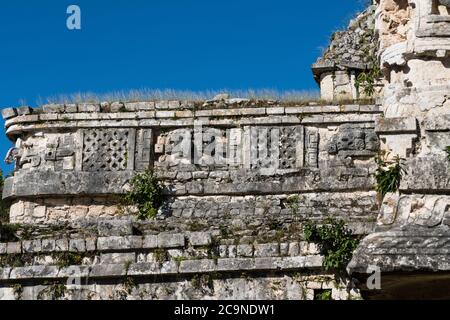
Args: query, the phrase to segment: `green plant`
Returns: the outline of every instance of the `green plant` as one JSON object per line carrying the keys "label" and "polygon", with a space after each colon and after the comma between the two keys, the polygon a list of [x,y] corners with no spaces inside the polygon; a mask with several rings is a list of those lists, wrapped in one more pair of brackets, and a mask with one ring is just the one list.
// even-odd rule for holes
{"label": "green plant", "polygon": [[297,213],[297,212],[299,208],[300,197],[297,195],[290,197],[286,199],[286,203],[287,205],[291,210],[293,214]]}
{"label": "green plant", "polygon": [[327,270],[343,271],[348,263],[351,259],[354,251],[359,243],[360,238],[355,236],[351,230],[346,227],[344,221],[328,218],[323,226],[310,223],[306,224],[304,228],[304,233],[306,241],[316,243],[324,256],[323,267]]}
{"label": "green plant", "polygon": [[446,151],[448,156],[448,160],[450,161],[450,146],[447,146],[445,150]]}
{"label": "green plant", "polygon": [[358,90],[362,90],[362,91],[367,97],[371,97],[374,95],[377,78],[379,78],[381,74],[381,71],[379,67],[375,66],[375,67],[367,71],[361,72],[357,77],[355,82],[355,86]]}
{"label": "green plant", "polygon": [[60,299],[65,297],[68,292],[66,285],[57,282],[49,283],[48,282],[44,284],[48,286],[47,287],[39,292],[37,298],[38,300],[42,300],[48,297],[49,299],[54,300],[60,300]]}
{"label": "green plant", "polygon": [[138,286],[132,277],[126,277],[123,282],[122,284],[123,288],[127,295],[131,295],[133,291],[133,289],[137,288]]}
{"label": "green plant", "polygon": [[58,254],[54,254],[53,257],[56,261],[56,265],[61,268],[77,265],[81,265],[83,260],[83,256],[80,254],[69,252],[63,252],[65,253]]}
{"label": "green plant", "polygon": [[318,290],[315,294],[315,300],[320,300],[324,301],[333,300],[332,297],[332,290],[328,290],[330,289],[326,290]]}
{"label": "green plant", "polygon": [[18,224],[12,224],[6,223],[8,224],[1,224],[0,222],[0,241],[11,242],[17,241],[18,240],[17,233],[20,227]]}
{"label": "green plant", "polygon": [[131,186],[130,191],[125,196],[125,200],[128,204],[137,206],[138,210],[138,218],[142,220],[150,219],[156,217],[158,210],[164,203],[163,188],[161,183],[157,178],[152,170],[148,169],[145,172],[135,175],[130,182]]}
{"label": "green plant", "polygon": [[23,286],[20,284],[15,284],[11,287],[13,288],[14,296],[15,296],[17,300],[21,300],[22,299],[23,291]]}
{"label": "green plant", "polygon": [[398,191],[403,175],[408,173],[407,172],[404,167],[404,162],[405,160],[397,156],[391,161],[387,161],[379,156],[376,160],[378,167],[375,175],[377,183],[376,190],[384,197],[388,193],[394,192]]}

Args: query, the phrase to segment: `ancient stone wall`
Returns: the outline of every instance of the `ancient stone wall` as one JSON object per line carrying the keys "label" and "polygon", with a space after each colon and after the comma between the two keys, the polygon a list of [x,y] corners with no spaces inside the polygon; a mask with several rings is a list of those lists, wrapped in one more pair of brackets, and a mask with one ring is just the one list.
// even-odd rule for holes
{"label": "ancient stone wall", "polygon": [[[5,181],[3,198],[11,203],[10,221],[27,227],[30,240],[6,243],[0,245],[0,259],[2,263],[1,296],[12,298],[15,286],[23,288],[23,298],[37,298],[40,292],[55,291],[68,277],[73,268],[83,280],[90,279],[73,297],[102,299],[119,298],[127,284],[133,284],[126,298],[238,298],[311,299],[324,290],[329,290],[336,299],[357,298],[351,282],[336,279],[322,268],[322,259],[315,245],[304,242],[303,227],[306,221],[322,221],[329,217],[343,219],[358,235],[372,232],[377,214],[377,199],[374,187],[375,156],[381,144],[375,132],[375,121],[380,114],[380,107],[372,105],[299,105],[265,101],[223,99],[202,104],[171,101],[77,105],[46,105],[33,110],[29,108],[5,109],[7,135],[16,145],[8,153],[7,160],[16,164],[14,175]],[[164,184],[167,200],[154,220],[141,221],[136,218],[136,209],[122,204],[121,197],[129,188],[130,177],[151,166]]]}
{"label": "ancient stone wall", "polygon": [[450,25],[448,1],[438,0],[382,0],[377,2],[377,31],[380,42],[379,54],[381,67],[387,82],[384,90],[382,106],[385,116],[376,121],[375,130],[381,141],[381,148],[389,160],[398,155],[405,160],[404,167],[408,172],[402,179],[398,192],[387,194],[382,203],[375,233],[364,240],[349,267],[355,274],[364,273],[369,265],[377,266],[385,276],[386,285],[381,296],[390,297],[416,298],[421,296],[417,287],[425,288],[427,297],[448,297],[440,290],[433,290],[433,281],[439,281],[448,290],[449,250],[450,184],[450,163],[447,149],[450,144],[450,106],[447,101],[449,86],[449,65]]}

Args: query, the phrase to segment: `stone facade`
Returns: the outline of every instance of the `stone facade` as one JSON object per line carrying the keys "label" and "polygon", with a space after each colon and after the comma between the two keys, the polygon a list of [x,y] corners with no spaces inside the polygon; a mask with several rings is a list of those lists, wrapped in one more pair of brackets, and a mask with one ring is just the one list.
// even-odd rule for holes
{"label": "stone facade", "polygon": [[[21,287],[22,298],[49,298],[44,295],[56,289],[76,270],[82,287],[66,292],[66,298],[119,299],[189,298],[196,299],[312,299],[325,289],[336,299],[358,298],[358,293],[350,280],[340,280],[321,269],[322,260],[316,245],[305,242],[302,228],[306,221],[321,221],[329,217],[344,219],[357,234],[369,234],[373,229],[377,214],[377,203],[372,174],[376,167],[373,157],[381,145],[375,133],[375,122],[381,113],[378,105],[354,105],[296,106],[270,101],[253,101],[229,99],[197,105],[178,101],[125,103],[115,110],[117,103],[96,105],[47,105],[19,115],[18,109],[5,109],[7,136],[16,143],[5,159],[16,166],[14,175],[5,181],[3,198],[11,203],[10,220],[27,228],[33,235],[31,240],[1,244],[2,275],[0,291],[3,298],[13,298],[12,287]],[[142,221],[136,219],[136,208],[124,206],[119,198],[128,190],[130,177],[151,166],[164,184],[167,201],[154,220]]]}
{"label": "stone facade", "polygon": [[[180,101],[47,105],[35,109],[24,107],[2,109],[7,135],[14,145],[6,155],[6,161],[15,164],[14,175],[5,181],[3,199],[11,204],[10,221],[20,225],[17,240],[0,244],[0,299],[315,299],[326,290],[334,299],[448,297],[450,262],[449,256],[450,216],[450,163],[446,149],[450,144],[449,74],[450,23],[448,2],[443,0],[378,0],[351,23],[348,30],[335,35],[330,47],[312,68],[325,100],[368,99],[355,89],[355,80],[359,73],[379,67],[382,77],[374,83],[381,105],[342,104],[308,105],[229,98],[225,95],[204,103]],[[304,240],[303,228],[306,222],[321,222],[329,217],[342,219],[358,235],[365,236],[347,268],[350,278],[339,278],[322,268],[323,259],[317,246]],[[153,220],[137,221],[135,207],[122,205],[121,197],[130,189],[130,178],[151,167],[163,183],[166,201]],[[403,158],[407,173],[402,178],[397,192],[383,195],[376,193],[377,156],[384,156],[388,162],[397,156]],[[370,290],[366,281],[373,269],[381,271],[382,286],[380,290]]]}
{"label": "stone facade", "polygon": [[[363,278],[370,265],[378,267],[384,278],[384,289],[371,296],[375,298],[447,298],[449,262],[448,249],[450,195],[449,191],[450,163],[445,149],[450,145],[450,110],[447,102],[449,79],[448,53],[450,41],[450,20],[448,2],[437,0],[382,0],[377,2],[376,14],[380,64],[387,81],[382,99],[384,116],[376,121],[375,130],[381,141],[382,148],[391,158],[397,155],[405,159],[408,174],[402,179],[399,192],[387,195],[382,202],[375,232],[363,241],[348,268],[354,276]],[[442,289],[433,289],[435,281],[439,282]]]}
{"label": "stone facade", "polygon": [[[375,67],[377,50],[377,34],[375,31],[375,15],[376,5],[371,5],[367,9],[352,20],[346,30],[335,32],[332,37],[330,45],[325,51],[323,55],[312,65],[312,69],[315,80],[319,83],[321,92],[321,98],[326,101],[333,101],[363,99],[372,98],[365,94],[357,84],[357,78],[361,73],[369,71]],[[381,79],[375,88],[377,95],[381,92],[383,85]]]}

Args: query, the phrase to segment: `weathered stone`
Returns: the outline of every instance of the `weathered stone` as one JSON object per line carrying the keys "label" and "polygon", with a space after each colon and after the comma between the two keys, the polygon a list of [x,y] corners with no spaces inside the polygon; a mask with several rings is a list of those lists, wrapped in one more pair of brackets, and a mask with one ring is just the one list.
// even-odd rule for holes
{"label": "weathered stone", "polygon": [[14,108],[5,108],[7,109],[2,109],[2,116],[4,120],[7,120],[17,116],[17,110]]}
{"label": "weathered stone", "polygon": [[184,234],[159,233],[158,238],[157,237],[158,248],[173,248],[184,247],[185,245],[185,238]]}
{"label": "weathered stone", "polygon": [[42,245],[41,240],[33,240],[29,241],[23,241],[22,244],[22,249],[24,253],[32,253],[41,252],[42,250]]}
{"label": "weathered stone", "polygon": [[17,107],[17,112],[19,116],[28,115],[32,114],[33,110],[31,107],[27,106]]}
{"label": "weathered stone", "polygon": [[253,246],[251,245],[238,245],[237,248],[237,256],[242,257],[252,257],[253,255]]}
{"label": "weathered stone", "polygon": [[74,252],[85,252],[86,250],[86,243],[84,239],[70,239],[69,244],[69,251]]}
{"label": "weathered stone", "polygon": [[56,251],[62,252],[63,251],[68,251],[69,249],[69,243],[68,239],[64,239],[64,238],[62,239],[57,239],[55,242],[56,247],[55,250]]}
{"label": "weathered stone", "polygon": [[142,248],[142,236],[128,236],[126,237],[99,237],[97,240],[97,249],[102,251],[105,250],[116,250],[137,249]]}
{"label": "weathered stone", "polygon": [[212,238],[210,233],[198,232],[194,232],[189,234],[189,241],[192,246],[207,246],[211,244],[212,242]]}
{"label": "weathered stone", "polygon": [[213,260],[204,259],[200,260],[191,260],[183,261],[180,263],[179,270],[180,273],[200,273],[211,272],[215,271],[216,267],[215,261]]}
{"label": "weathered stone", "polygon": [[98,222],[98,233],[100,237],[115,236],[123,236],[132,235],[133,230],[132,229],[132,225],[131,221],[127,220],[114,220],[108,219],[106,220],[102,220]]}
{"label": "weathered stone", "polygon": [[254,256],[257,257],[274,257],[279,256],[280,252],[279,244],[257,244],[253,247],[255,247]]}
{"label": "weathered stone", "polygon": [[129,253],[102,253],[100,257],[102,265],[103,264],[110,264],[129,263],[134,263],[136,259],[136,255],[133,251]]}
{"label": "weathered stone", "polygon": [[6,250],[7,254],[17,254],[22,253],[22,246],[21,242],[8,242],[7,245]]}

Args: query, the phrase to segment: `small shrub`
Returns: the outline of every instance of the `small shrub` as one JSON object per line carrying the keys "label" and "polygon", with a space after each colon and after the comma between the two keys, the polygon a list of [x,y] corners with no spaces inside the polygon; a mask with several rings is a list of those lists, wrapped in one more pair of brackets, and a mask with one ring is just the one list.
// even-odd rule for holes
{"label": "small shrub", "polygon": [[325,221],[326,224],[320,226],[313,224],[307,224],[304,228],[304,233],[306,241],[316,243],[319,247],[324,257],[323,267],[327,270],[343,271],[351,259],[354,251],[359,244],[360,238],[355,236],[351,230],[346,227],[344,221],[338,221],[330,218]]}
{"label": "small shrub", "polygon": [[56,265],[61,268],[78,265],[81,265],[83,260],[83,256],[79,254],[70,252],[63,252],[65,253],[57,254],[52,255],[54,256],[52,257],[56,259]]}
{"label": "small shrub", "polygon": [[136,175],[131,181],[131,189],[125,196],[125,201],[131,205],[135,205],[138,209],[138,218],[142,220],[151,219],[156,217],[158,210],[164,203],[163,192],[163,188],[161,182],[157,179],[152,170],[149,169],[144,172]]}
{"label": "small shrub", "polygon": [[13,242],[18,240],[17,233],[20,227],[18,224],[12,224],[6,223],[8,224],[2,224],[0,221],[0,241],[9,242]]}
{"label": "small shrub", "polygon": [[65,297],[69,292],[69,291],[65,285],[61,283],[55,282],[51,283],[47,282],[45,284],[47,287],[42,290],[38,293],[37,299],[40,300],[48,299],[53,300],[59,300]]}
{"label": "small shrub", "polygon": [[398,156],[396,156],[393,161],[384,161],[381,157],[377,157],[376,160],[378,167],[375,174],[377,183],[377,191],[384,197],[388,193],[394,192],[398,191],[400,186],[401,180],[404,174],[408,174],[404,167],[404,163],[405,159],[403,159]]}
{"label": "small shrub", "polygon": [[315,300],[327,301],[332,300],[332,290],[328,290],[330,289],[326,290],[317,290],[317,292],[315,292]]}

